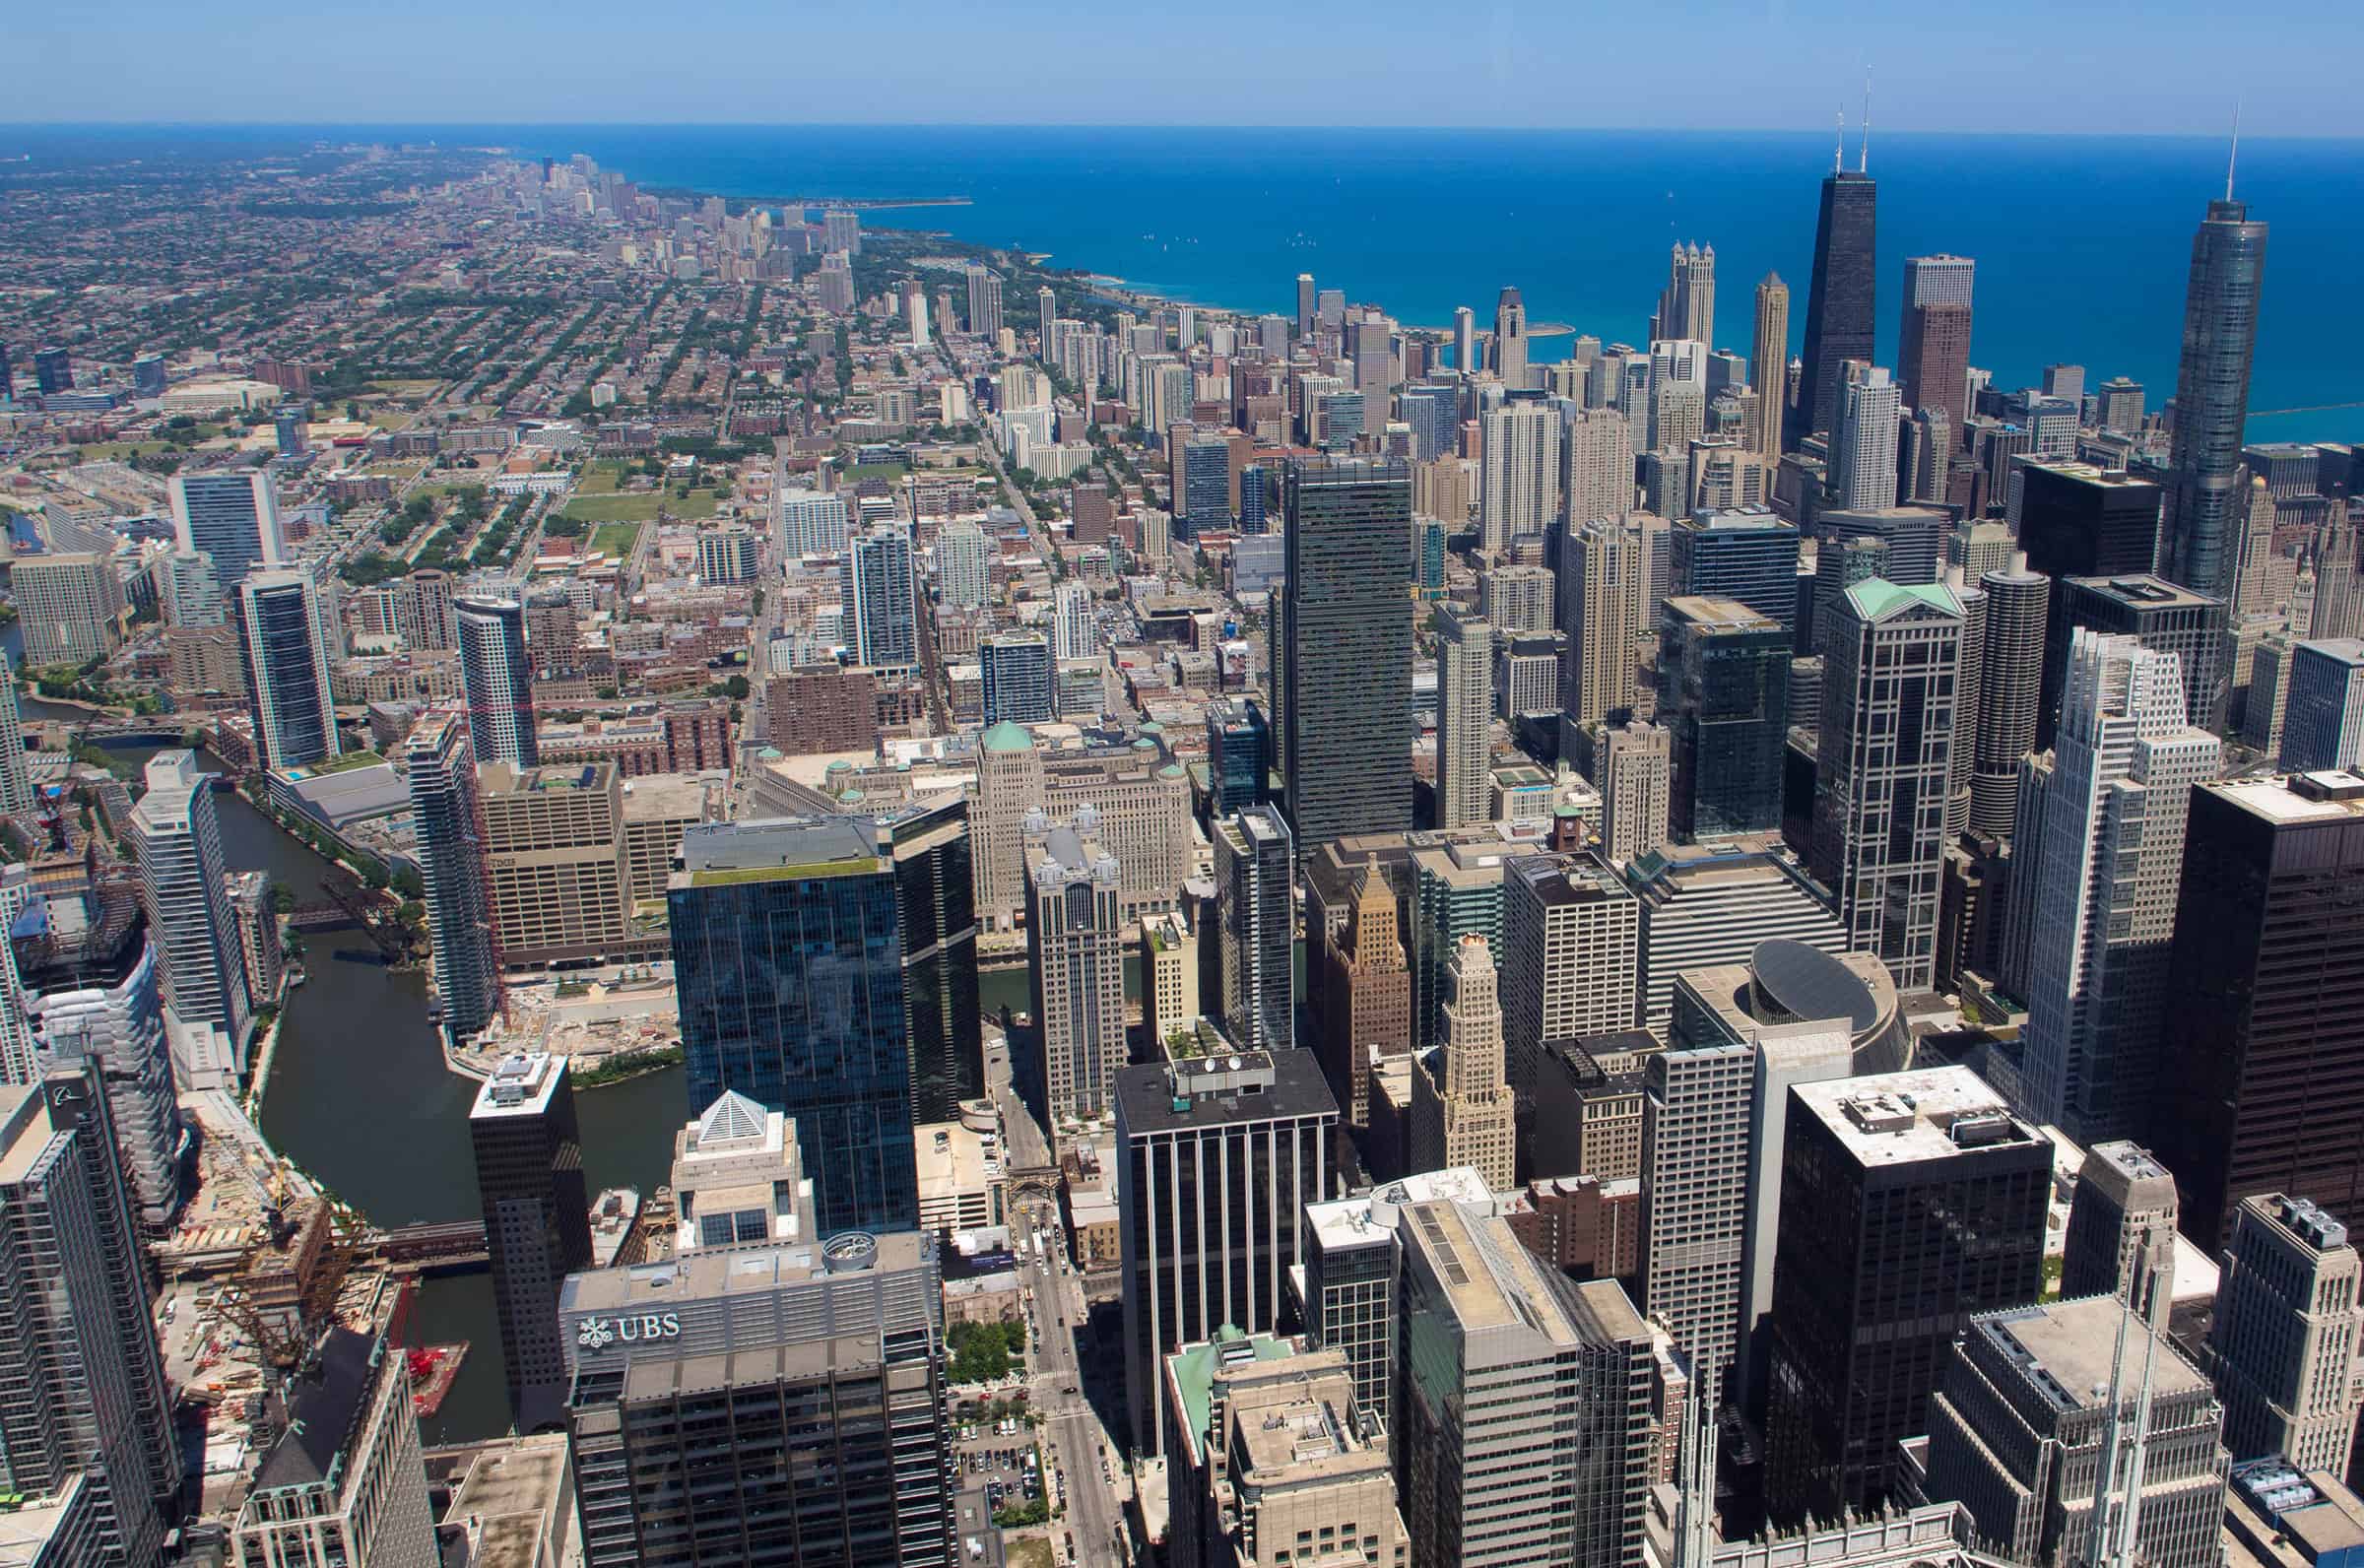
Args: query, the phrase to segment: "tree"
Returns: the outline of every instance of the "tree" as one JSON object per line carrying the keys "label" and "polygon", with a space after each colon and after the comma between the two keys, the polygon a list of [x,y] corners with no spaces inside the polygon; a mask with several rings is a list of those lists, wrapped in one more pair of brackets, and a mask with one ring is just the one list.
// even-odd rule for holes
{"label": "tree", "polygon": [[724,684],[725,692],[732,700],[743,701],[749,696],[751,688],[747,678],[740,674],[732,674]]}

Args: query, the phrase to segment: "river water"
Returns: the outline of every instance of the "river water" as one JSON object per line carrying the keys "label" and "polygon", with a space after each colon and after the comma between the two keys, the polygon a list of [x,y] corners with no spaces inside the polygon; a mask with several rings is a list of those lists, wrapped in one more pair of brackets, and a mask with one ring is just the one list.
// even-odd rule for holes
{"label": "river water", "polygon": [[[480,1217],[467,1119],[475,1085],[445,1070],[427,1013],[424,975],[388,970],[359,932],[331,930],[303,934],[308,983],[290,992],[260,1122],[269,1142],[317,1181],[381,1226]],[[424,1280],[414,1303],[409,1337],[417,1343],[470,1341],[470,1355],[438,1413],[422,1424],[427,1444],[461,1442],[500,1434],[509,1426],[490,1274],[482,1272]],[[629,1184],[647,1195],[669,1180],[674,1134],[690,1116],[683,1072],[678,1068],[580,1092],[575,1099],[590,1189]],[[262,870],[302,902],[318,901],[324,860],[272,824],[240,794],[225,791],[215,795],[226,863],[234,870]],[[1026,973],[1019,967],[982,976],[982,1001],[988,1012],[1026,1008]],[[156,748],[118,748],[114,754],[142,765]],[[29,717],[49,706],[27,700]]]}

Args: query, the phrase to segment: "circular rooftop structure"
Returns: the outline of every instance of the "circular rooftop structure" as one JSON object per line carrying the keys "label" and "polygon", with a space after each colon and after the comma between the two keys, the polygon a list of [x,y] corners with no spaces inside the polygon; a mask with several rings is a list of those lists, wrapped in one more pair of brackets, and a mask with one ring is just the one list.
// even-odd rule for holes
{"label": "circular rooftop structure", "polygon": [[1883,964],[1874,955],[1863,954],[1835,955],[1792,939],[1769,939],[1758,944],[1751,953],[1750,1013],[1763,1022],[1774,1023],[1844,1017],[1850,1028],[1857,1074],[1902,1071],[1910,1064],[1910,1036],[1902,1023],[1895,987]]}

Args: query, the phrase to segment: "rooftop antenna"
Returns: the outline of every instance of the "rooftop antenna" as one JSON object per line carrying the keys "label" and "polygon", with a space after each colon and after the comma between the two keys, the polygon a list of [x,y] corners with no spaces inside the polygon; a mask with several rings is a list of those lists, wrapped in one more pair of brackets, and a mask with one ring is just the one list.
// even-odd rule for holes
{"label": "rooftop antenna", "polygon": [[1834,144],[1834,173],[1843,172],[1844,106],[1842,101],[1838,106],[1836,118],[1837,129]]}
{"label": "rooftop antenna", "polygon": [[1872,69],[1867,65],[1864,103],[1864,113],[1859,150],[1859,173],[1868,173],[1868,143],[1871,120],[1872,85]]}
{"label": "rooftop antenna", "polygon": [[2241,102],[2237,96],[2233,119],[2230,151],[2228,157],[2228,163],[2225,198],[2228,203],[2234,199],[2234,178],[2237,163]]}

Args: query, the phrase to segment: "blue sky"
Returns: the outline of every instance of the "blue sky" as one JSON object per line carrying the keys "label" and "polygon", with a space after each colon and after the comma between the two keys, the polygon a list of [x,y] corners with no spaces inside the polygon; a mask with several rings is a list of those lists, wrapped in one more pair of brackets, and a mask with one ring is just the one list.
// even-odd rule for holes
{"label": "blue sky", "polygon": [[1797,128],[1828,122],[1843,96],[1855,114],[1865,65],[1875,69],[1874,125],[1901,130],[2213,133],[2245,96],[2244,126],[2266,135],[2364,135],[2352,71],[2364,51],[2364,5],[2354,0],[1992,0],[1946,6],[1922,0],[1378,0],[1313,6],[1209,0],[1188,7],[1065,0],[711,0],[687,6],[532,0],[223,8],[168,0],[118,0],[113,5],[23,5],[11,19],[9,121],[971,123],[1565,126]]}

